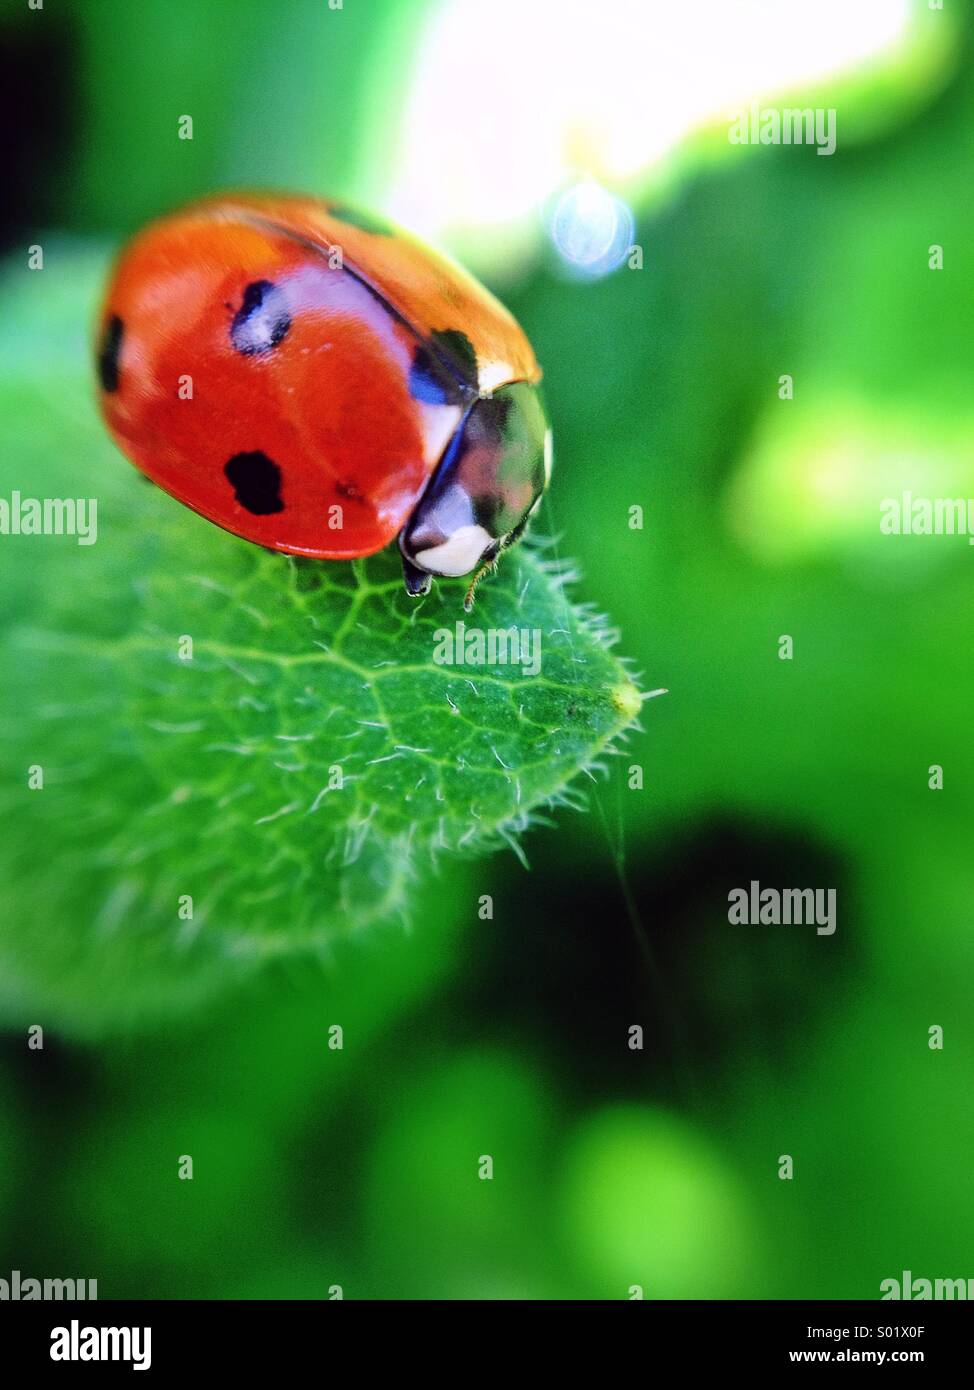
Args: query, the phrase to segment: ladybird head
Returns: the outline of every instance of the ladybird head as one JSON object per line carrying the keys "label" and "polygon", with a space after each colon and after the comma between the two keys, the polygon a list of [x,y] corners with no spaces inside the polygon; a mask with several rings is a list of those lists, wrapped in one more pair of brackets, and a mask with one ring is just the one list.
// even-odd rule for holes
{"label": "ladybird head", "polygon": [[551,465],[551,432],[539,387],[521,380],[478,399],[468,409],[400,537],[407,591],[415,596],[429,591],[429,576],[458,577],[478,569],[518,538],[547,484]]}

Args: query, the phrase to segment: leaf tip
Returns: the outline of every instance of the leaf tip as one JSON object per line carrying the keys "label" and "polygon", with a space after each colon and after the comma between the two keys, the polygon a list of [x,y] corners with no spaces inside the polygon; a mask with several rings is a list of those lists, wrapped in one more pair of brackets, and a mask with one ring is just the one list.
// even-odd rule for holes
{"label": "leaf tip", "polygon": [[610,696],[613,706],[622,719],[625,727],[634,722],[640,713],[644,698],[634,683],[626,678],[611,689]]}

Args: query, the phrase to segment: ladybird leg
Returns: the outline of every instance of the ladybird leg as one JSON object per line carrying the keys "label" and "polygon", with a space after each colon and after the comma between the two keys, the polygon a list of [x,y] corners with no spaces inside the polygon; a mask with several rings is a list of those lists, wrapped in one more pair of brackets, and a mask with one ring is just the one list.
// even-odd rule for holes
{"label": "ladybird leg", "polygon": [[402,561],[404,582],[407,595],[412,598],[423,597],[429,593],[432,582],[432,576],[414,565],[402,554]]}
{"label": "ladybird leg", "polygon": [[472,611],[474,606],[475,591],[480,581],[488,574],[496,570],[501,553],[519,540],[526,530],[530,518],[526,516],[499,544],[498,549],[494,551],[476,573],[471,582],[464,599],[464,610],[468,613]]}
{"label": "ladybird leg", "polygon": [[501,540],[500,545],[501,550],[504,550],[515,544],[524,534],[531,518],[529,513],[516,525],[512,531]]}
{"label": "ladybird leg", "polygon": [[475,573],[468,588],[464,599],[463,608],[466,613],[472,612],[474,605],[476,588],[482,579],[497,568],[497,553],[495,552]]}

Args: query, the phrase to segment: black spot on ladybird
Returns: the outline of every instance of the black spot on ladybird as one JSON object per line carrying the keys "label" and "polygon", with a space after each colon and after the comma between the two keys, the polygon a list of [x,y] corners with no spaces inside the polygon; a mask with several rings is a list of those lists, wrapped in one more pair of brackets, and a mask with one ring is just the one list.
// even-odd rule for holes
{"label": "black spot on ladybird", "polygon": [[330,216],[349,225],[373,235],[391,236],[395,235],[395,229],[387,222],[381,218],[367,212],[344,203],[335,203],[328,206],[328,212]]}
{"label": "black spot on ladybird", "polygon": [[98,356],[98,372],[101,385],[104,392],[113,393],[119,389],[119,360],[124,330],[123,320],[117,315],[112,315],[106,323]]}
{"label": "black spot on ladybird", "polygon": [[233,318],[230,329],[230,337],[234,349],[244,355],[256,355],[270,351],[278,346],[290,329],[291,323],[283,292],[269,280],[259,280],[247,285],[243,293],[242,306]]}
{"label": "black spot on ladybird", "polygon": [[281,470],[267,455],[260,451],[238,453],[230,458],[224,467],[224,472],[235,492],[236,501],[253,515],[271,515],[285,510],[280,494],[281,482]]}
{"label": "black spot on ladybird", "polygon": [[431,341],[447,359],[463,381],[476,388],[478,384],[479,376],[476,352],[468,337],[459,329],[436,330],[430,334]]}

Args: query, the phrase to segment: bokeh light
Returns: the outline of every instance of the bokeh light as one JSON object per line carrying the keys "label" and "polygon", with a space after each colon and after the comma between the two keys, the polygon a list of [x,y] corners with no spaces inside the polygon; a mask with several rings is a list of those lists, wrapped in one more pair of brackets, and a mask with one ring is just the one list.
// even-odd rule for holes
{"label": "bokeh light", "polygon": [[695,1298],[724,1296],[752,1276],[755,1256],[745,1200],[734,1179],[698,1132],[663,1110],[613,1106],[584,1121],[570,1147],[564,1189],[569,1229],[574,1233],[581,1261],[601,1271],[604,1295],[625,1298],[633,1285],[641,1287],[645,1298]]}
{"label": "bokeh light", "polygon": [[551,218],[550,234],[555,247],[565,263],[581,275],[597,279],[620,266],[632,248],[635,224],[631,209],[619,198],[614,196],[591,178],[587,178],[566,191],[558,200]]}
{"label": "bokeh light", "polygon": [[479,253],[505,274],[504,261],[525,256],[537,238],[536,210],[574,180],[587,175],[619,193],[671,156],[692,132],[750,102],[809,87],[900,52],[909,39],[917,6],[909,0],[825,0],[815,5],[746,0],[731,6],[720,0],[689,0],[680,4],[649,4],[642,0],[531,0],[499,0],[486,11],[480,0],[442,0],[420,39],[399,141],[398,166],[389,205],[401,221],[436,239],[479,240]]}
{"label": "bokeh light", "polygon": [[727,490],[726,512],[730,533],[750,556],[765,564],[787,564],[831,554],[854,556],[872,573],[894,583],[923,576],[932,565],[969,562],[965,542],[919,537],[891,542],[880,530],[881,501],[908,491],[918,497],[966,497],[974,494],[974,421],[918,415],[917,409],[880,412],[850,393],[818,390],[809,382],[805,406],[778,401],[764,413],[752,446]]}

